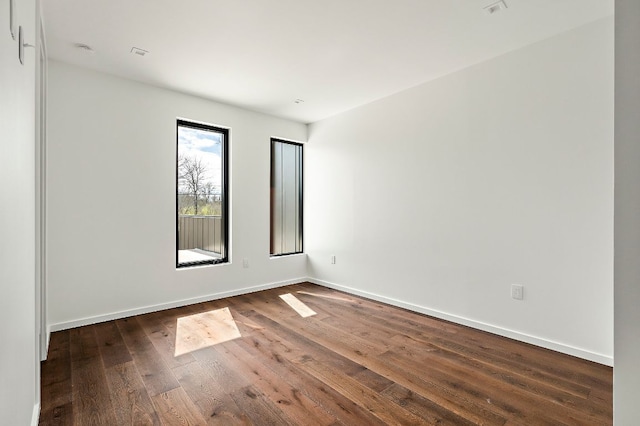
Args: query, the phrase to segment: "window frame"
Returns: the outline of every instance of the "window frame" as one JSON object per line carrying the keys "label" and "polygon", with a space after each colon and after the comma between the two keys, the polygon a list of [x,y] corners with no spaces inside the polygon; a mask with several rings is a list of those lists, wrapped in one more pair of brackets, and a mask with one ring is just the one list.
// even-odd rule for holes
{"label": "window frame", "polygon": [[[304,143],[278,138],[272,136],[270,146],[270,215],[269,219],[270,227],[270,243],[269,251],[272,258],[295,255],[304,253]],[[281,143],[298,146],[300,147],[300,177],[299,200],[299,214],[298,212],[299,227],[300,251],[273,254],[274,238],[274,211],[275,207],[274,196],[274,189],[275,185],[274,178],[274,147],[276,143]]]}
{"label": "window frame", "polygon": [[[200,122],[177,118],[176,121],[176,145],[175,168],[175,234],[176,238],[175,245],[175,259],[176,269],[180,269],[201,266],[224,264],[229,263],[229,201],[229,141],[230,129]],[[213,132],[222,134],[221,153],[221,164],[222,168],[221,175],[221,231],[223,235],[221,243],[224,245],[224,256],[220,258],[207,260],[179,263],[179,246],[180,242],[179,223],[179,169],[178,165],[179,155],[179,131],[181,127],[184,127]]]}

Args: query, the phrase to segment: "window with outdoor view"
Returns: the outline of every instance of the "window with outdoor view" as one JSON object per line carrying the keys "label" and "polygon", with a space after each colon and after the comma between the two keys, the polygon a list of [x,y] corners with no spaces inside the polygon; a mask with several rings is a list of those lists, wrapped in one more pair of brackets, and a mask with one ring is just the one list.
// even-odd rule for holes
{"label": "window with outdoor view", "polygon": [[271,255],[275,256],[299,253],[303,252],[303,161],[302,144],[272,138],[271,145]]}
{"label": "window with outdoor view", "polygon": [[177,126],[176,199],[177,209],[177,246],[176,251],[177,267],[201,265],[228,262],[227,250],[228,244],[227,187],[228,177],[227,170],[228,130],[208,125],[181,120],[177,120]]}

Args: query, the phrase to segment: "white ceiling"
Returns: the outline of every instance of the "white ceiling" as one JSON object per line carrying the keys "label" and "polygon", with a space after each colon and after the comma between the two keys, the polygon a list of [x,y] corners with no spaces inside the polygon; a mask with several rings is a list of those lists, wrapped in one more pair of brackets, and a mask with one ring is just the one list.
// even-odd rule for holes
{"label": "white ceiling", "polygon": [[[306,123],[319,120],[612,14],[614,9],[613,0],[505,0],[509,8],[493,15],[486,14],[482,8],[495,0],[105,0],[42,0],[49,58],[58,60]],[[74,47],[74,43],[84,43],[96,50],[93,55]],[[130,53],[133,46],[150,51],[144,58]],[[306,102],[296,105],[298,97]]]}

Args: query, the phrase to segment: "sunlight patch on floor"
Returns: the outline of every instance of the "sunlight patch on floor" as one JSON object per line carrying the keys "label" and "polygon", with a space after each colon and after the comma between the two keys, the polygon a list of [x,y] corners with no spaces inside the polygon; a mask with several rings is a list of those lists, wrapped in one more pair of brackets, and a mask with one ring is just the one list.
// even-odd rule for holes
{"label": "sunlight patch on floor", "polygon": [[177,320],[175,351],[174,356],[178,356],[201,349],[242,337],[228,307],[179,318]]}
{"label": "sunlight patch on floor", "polygon": [[315,312],[301,301],[292,294],[289,293],[278,296],[293,309],[302,317],[305,318],[311,316],[316,315],[316,312]]}

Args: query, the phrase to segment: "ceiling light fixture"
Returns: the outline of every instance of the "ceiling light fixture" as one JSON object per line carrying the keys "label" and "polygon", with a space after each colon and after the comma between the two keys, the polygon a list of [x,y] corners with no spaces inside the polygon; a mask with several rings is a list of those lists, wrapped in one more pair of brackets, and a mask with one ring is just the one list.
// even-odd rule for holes
{"label": "ceiling light fixture", "polygon": [[144,56],[149,52],[143,49],[141,49],[136,47],[132,47],[130,53],[132,53],[140,56]]}
{"label": "ceiling light fixture", "polygon": [[74,46],[76,48],[79,50],[81,50],[86,53],[90,54],[94,54],[95,53],[94,49],[90,46],[86,44],[82,43],[75,43]]}
{"label": "ceiling light fixture", "polygon": [[502,0],[484,7],[485,12],[489,15],[492,15],[505,9],[507,9],[507,4]]}

